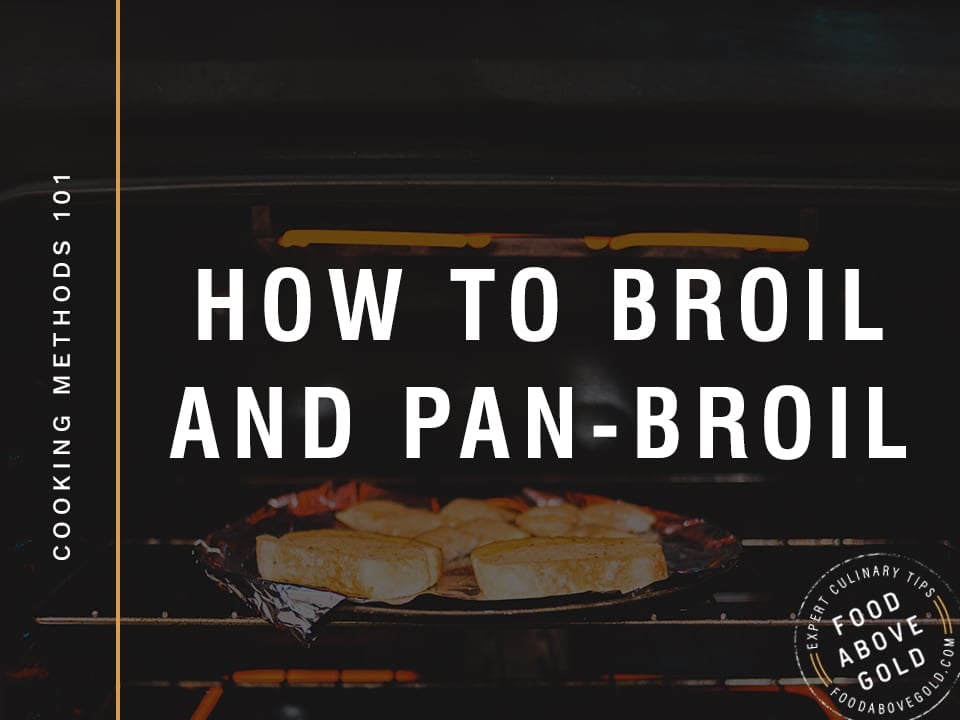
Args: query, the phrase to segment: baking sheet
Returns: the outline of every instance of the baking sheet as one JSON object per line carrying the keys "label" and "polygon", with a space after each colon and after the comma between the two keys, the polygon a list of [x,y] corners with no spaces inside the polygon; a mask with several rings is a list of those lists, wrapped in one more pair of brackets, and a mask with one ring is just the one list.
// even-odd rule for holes
{"label": "baking sheet", "polygon": [[[436,511],[443,505],[439,498],[403,495],[363,482],[352,481],[340,484],[329,482],[312,489],[277,497],[250,515],[195,542],[195,559],[206,575],[220,587],[236,595],[263,618],[309,645],[330,612],[339,607],[364,615],[409,616],[507,615],[559,612],[633,602],[673,593],[734,566],[740,553],[740,542],[731,532],[705,521],[647,507],[656,519],[651,531],[663,547],[669,576],[664,580],[628,593],[594,593],[512,601],[491,601],[483,598],[467,558],[446,566],[438,584],[417,596],[378,603],[315,588],[266,580],[258,575],[255,550],[256,536],[265,533],[279,536],[292,531],[340,526],[333,514],[363,500],[390,499]],[[526,488],[514,496],[488,499],[492,503],[520,511],[532,507],[568,502],[582,507],[598,502],[609,502],[611,498],[572,491],[561,494]]]}

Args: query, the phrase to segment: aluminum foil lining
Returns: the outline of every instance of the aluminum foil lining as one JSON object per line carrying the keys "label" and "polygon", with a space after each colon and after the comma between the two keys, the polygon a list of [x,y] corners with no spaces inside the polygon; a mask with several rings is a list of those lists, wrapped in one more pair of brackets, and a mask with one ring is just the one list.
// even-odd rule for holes
{"label": "aluminum foil lining", "polygon": [[[256,536],[263,534],[282,535],[289,532],[338,526],[334,512],[369,499],[393,499],[413,507],[437,510],[442,506],[438,498],[402,495],[365,482],[352,481],[338,484],[329,481],[316,488],[280,496],[238,522],[228,525],[195,542],[194,558],[207,577],[224,590],[234,594],[269,623],[289,633],[306,646],[312,643],[333,609],[345,604],[366,613],[395,615],[512,614],[580,609],[642,600],[682,590],[694,581],[734,567],[742,546],[731,532],[705,521],[647,507],[656,519],[651,530],[663,547],[669,574],[668,579],[630,593],[588,593],[575,596],[518,601],[489,601],[476,598],[478,594],[468,563],[446,568],[440,584],[416,596],[385,602],[345,596],[328,590],[261,579],[256,566]],[[597,502],[608,502],[610,498],[577,492],[558,494],[525,487],[517,496],[490,499],[495,504],[517,510],[566,502],[582,507]]]}

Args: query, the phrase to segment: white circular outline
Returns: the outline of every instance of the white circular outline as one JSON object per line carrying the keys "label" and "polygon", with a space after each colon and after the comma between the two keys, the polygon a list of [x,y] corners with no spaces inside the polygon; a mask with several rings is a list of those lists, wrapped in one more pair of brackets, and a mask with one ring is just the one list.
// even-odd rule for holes
{"label": "white circular outline", "polygon": [[[821,575],[812,585],[804,597],[798,610],[802,611],[815,588],[828,576],[842,566],[860,559],[872,557],[886,557],[902,559],[916,564],[931,574],[949,593],[956,607],[960,608],[960,601],[950,585],[935,571],[919,560],[899,553],[877,552],[856,555],[841,561],[833,566]],[[794,651],[796,664],[803,680],[808,689],[817,702],[829,712],[842,720],[863,720],[859,718],[852,718],[838,711],[836,707],[823,701],[807,677],[800,659],[799,643],[798,639],[801,628],[805,625],[799,621],[803,618],[802,612],[797,612],[798,621],[794,628]],[[942,697],[934,704],[917,715],[898,720],[918,720],[937,708],[950,695],[960,678],[960,668],[958,668],[950,685],[946,688]]]}

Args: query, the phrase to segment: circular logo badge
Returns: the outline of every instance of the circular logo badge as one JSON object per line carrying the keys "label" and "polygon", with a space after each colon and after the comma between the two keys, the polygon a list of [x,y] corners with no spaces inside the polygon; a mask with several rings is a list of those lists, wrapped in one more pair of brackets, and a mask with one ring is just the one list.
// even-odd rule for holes
{"label": "circular logo badge", "polygon": [[796,660],[804,680],[820,703],[834,715],[849,720],[881,717],[910,720],[924,716],[944,701],[960,675],[960,659],[955,643],[955,619],[960,617],[960,602],[942,578],[924,564],[904,556],[885,553],[859,555],[834,566],[817,581],[804,599],[798,615],[795,637]]}

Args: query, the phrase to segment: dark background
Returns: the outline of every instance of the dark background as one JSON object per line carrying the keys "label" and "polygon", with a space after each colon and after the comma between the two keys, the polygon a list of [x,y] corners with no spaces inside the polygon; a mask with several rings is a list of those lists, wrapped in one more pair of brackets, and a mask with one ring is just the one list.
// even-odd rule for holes
{"label": "dark background", "polygon": [[[625,8],[612,4],[489,3],[446,7],[373,4],[235,3],[229,10],[196,3],[123,3],[123,396],[123,537],[197,537],[284,490],[363,473],[434,492],[461,481],[481,494],[532,479],[622,483],[625,493],[737,526],[745,497],[734,491],[683,496],[643,482],[674,473],[761,473],[775,482],[762,496],[771,509],[769,527],[803,532],[812,516],[883,534],[909,518],[933,538],[951,533],[954,509],[937,499],[951,481],[955,359],[949,339],[955,282],[951,259],[958,218],[960,86],[957,11],[919,4],[791,3],[786,5],[665,3]],[[0,11],[0,131],[6,158],[0,170],[0,214],[9,253],[3,267],[8,512],[3,550],[14,610],[4,616],[2,708],[15,717],[109,714],[113,676],[112,628],[83,635],[89,662],[57,662],[72,640],[32,625],[35,612],[66,578],[97,558],[113,559],[113,5],[11,2]],[[559,330],[550,342],[534,347],[510,338],[505,281],[522,262],[497,260],[499,288],[485,293],[482,343],[462,344],[460,294],[447,289],[448,258],[333,259],[311,251],[266,252],[252,230],[251,207],[271,207],[274,232],[297,226],[599,234],[662,229],[799,233],[813,235],[812,251],[802,258],[751,256],[706,262],[724,276],[726,343],[674,343],[668,289],[675,261],[623,256],[529,262],[555,268],[561,293]],[[284,461],[166,460],[183,385],[204,383],[216,395],[242,384],[301,386],[341,384],[354,402],[352,444],[344,460],[316,465],[286,451]],[[632,427],[623,420],[617,444],[578,443],[572,462],[525,461],[522,392],[527,385],[593,387],[574,417],[621,418],[635,385],[668,385],[680,396],[681,451],[669,462],[638,461],[631,456]],[[74,234],[74,416],[74,558],[67,564],[50,561],[48,459],[50,241],[60,231]],[[771,463],[748,428],[747,462],[696,459],[695,387],[714,383],[741,387],[748,396],[747,422],[760,420],[762,393],[781,382],[802,385],[812,396],[814,442],[805,460]],[[393,343],[337,343],[323,268],[332,263],[405,268]],[[791,281],[791,336],[767,347],[738,340],[735,287],[748,266],[769,263],[785,269]],[[257,280],[280,263],[302,265],[314,280],[314,325],[304,342],[285,347],[264,338],[258,322]],[[195,270],[248,267],[248,341],[198,344],[194,339]],[[660,327],[654,339],[613,348],[609,288],[613,265],[638,265],[657,271]],[[514,459],[458,461],[466,387],[496,384]],[[402,460],[402,386],[421,382],[446,386],[453,403],[449,432],[430,433],[421,463]],[[837,341],[842,267],[862,267],[864,323],[886,328],[883,344]],[[908,461],[864,461],[865,387],[885,385],[887,437],[908,446]],[[823,448],[829,385],[849,385],[850,460],[831,461]],[[805,267],[827,267],[826,340],[816,346],[803,341]],[[71,226],[53,225],[49,195],[53,174],[72,174],[76,182]],[[807,513],[783,514],[797,495],[828,498]],[[234,421],[221,398],[214,407],[215,425],[229,438]],[[113,614],[111,588],[99,612]],[[296,423],[286,433],[297,448]]]}

